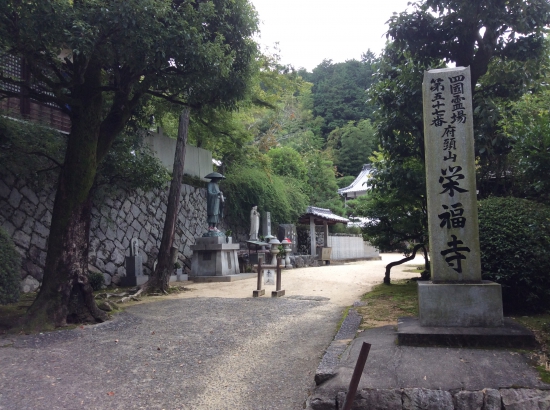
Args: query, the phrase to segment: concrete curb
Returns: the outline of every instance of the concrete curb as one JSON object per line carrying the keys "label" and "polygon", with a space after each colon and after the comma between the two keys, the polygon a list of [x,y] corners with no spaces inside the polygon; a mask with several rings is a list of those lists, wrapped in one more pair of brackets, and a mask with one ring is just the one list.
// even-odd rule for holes
{"label": "concrete curb", "polygon": [[315,383],[317,386],[337,375],[336,367],[339,363],[340,356],[344,353],[355,336],[361,322],[362,318],[355,309],[350,309],[334,339],[327,349],[315,373]]}

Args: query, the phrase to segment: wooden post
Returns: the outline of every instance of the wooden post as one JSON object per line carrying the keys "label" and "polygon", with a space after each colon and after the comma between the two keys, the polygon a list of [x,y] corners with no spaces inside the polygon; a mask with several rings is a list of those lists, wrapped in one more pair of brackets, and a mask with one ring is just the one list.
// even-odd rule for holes
{"label": "wooden post", "polygon": [[363,372],[366,361],[371,348],[371,344],[363,342],[359,356],[351,379],[349,388],[346,397],[343,408],[343,410],[351,410],[355,397],[360,379]]}
{"label": "wooden post", "polygon": [[315,229],[314,216],[310,216],[310,228],[311,256],[315,258],[316,252],[316,244]]}
{"label": "wooden post", "polygon": [[323,221],[324,228],[323,233],[324,231],[324,247],[328,247],[328,225],[327,221]]}
{"label": "wooden post", "polygon": [[282,272],[281,263],[281,259],[277,257],[276,278],[276,291],[272,291],[272,297],[280,297],[285,295],[285,290],[281,290],[281,283],[282,277],[281,270]]}
{"label": "wooden post", "polygon": [[257,280],[257,290],[253,290],[253,297],[257,297],[262,296],[265,294],[265,289],[262,289],[263,281],[262,268],[261,259],[258,259],[258,268],[257,275],[258,273]]}

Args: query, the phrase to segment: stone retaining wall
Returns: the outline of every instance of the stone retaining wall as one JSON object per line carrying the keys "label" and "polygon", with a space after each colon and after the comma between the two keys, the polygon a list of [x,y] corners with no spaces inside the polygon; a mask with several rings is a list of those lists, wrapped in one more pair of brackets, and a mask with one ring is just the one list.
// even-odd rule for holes
{"label": "stone retaining wall", "polygon": [[[479,391],[467,391],[463,390],[453,392],[442,390],[433,390],[418,388],[405,388],[403,389],[365,389],[357,392],[353,406],[354,410],[368,409],[373,410],[406,410],[429,409],[468,410],[491,410],[546,409],[550,408],[550,391],[544,390],[519,388],[515,389],[486,389]],[[342,391],[333,399],[314,398],[309,402],[308,410],[342,410],[347,393]]]}
{"label": "stone retaining wall", "polygon": [[[124,260],[129,254],[129,246],[131,238],[136,237],[140,239],[140,248],[144,262],[144,274],[150,274],[160,245],[166,212],[168,184],[166,188],[145,193],[140,190],[130,192],[119,190],[107,197],[96,200],[92,212],[90,239],[89,270],[103,273],[107,285],[119,282],[121,277],[125,275]],[[35,291],[42,280],[55,192],[54,185],[46,185],[41,188],[34,188],[25,181],[13,175],[0,177],[0,224],[12,238],[22,258],[22,292]],[[190,273],[192,252],[190,248],[195,242],[195,237],[200,236],[206,231],[206,189],[182,185],[181,205],[176,228],[175,243],[180,252],[179,261],[184,268],[184,273]]]}

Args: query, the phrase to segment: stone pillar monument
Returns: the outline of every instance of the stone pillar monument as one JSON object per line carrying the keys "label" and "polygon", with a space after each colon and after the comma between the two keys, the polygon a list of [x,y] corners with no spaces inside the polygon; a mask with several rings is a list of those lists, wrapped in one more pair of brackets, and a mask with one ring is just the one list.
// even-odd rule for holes
{"label": "stone pillar monument", "polygon": [[[266,212],[262,215],[261,219],[262,225],[262,235],[266,238],[271,237],[271,221],[270,212]],[[268,242],[268,239],[266,239],[266,242]]]}
{"label": "stone pillar monument", "polygon": [[476,191],[471,82],[470,68],[458,67],[425,71],[423,88],[424,131],[431,269],[432,281],[427,283],[418,282],[420,321],[421,326],[457,326],[494,327],[503,325],[501,286],[495,283],[481,280],[481,272]]}

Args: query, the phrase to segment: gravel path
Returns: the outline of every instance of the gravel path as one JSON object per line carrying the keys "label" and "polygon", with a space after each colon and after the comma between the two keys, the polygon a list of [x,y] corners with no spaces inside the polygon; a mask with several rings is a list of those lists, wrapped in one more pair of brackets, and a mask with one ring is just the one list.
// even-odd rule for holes
{"label": "gravel path", "polygon": [[[287,295],[282,298],[251,298],[256,281],[251,279],[230,283],[190,284],[191,291],[161,301],[133,306],[107,323],[65,331],[0,339],[0,385],[0,409],[298,409],[302,409],[313,384],[314,373],[324,351],[333,339],[343,308],[350,305],[382,278],[385,265],[400,255],[383,255],[384,260],[283,271],[283,286]],[[398,268],[392,278],[417,276]],[[266,294],[270,294],[273,287],[267,286]]]}

